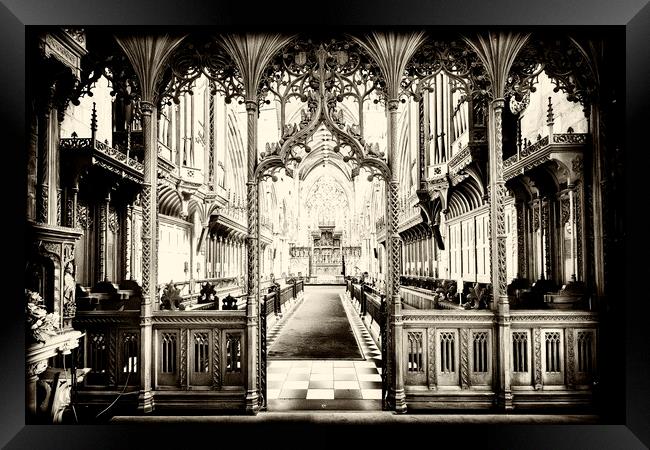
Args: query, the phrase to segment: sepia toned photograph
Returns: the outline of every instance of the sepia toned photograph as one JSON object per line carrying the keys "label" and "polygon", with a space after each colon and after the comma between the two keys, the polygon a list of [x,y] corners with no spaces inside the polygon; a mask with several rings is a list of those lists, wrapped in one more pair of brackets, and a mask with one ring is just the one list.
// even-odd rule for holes
{"label": "sepia toned photograph", "polygon": [[24,244],[25,424],[33,425],[107,426],[205,424],[251,427],[262,424],[383,425],[556,424],[590,426],[625,423],[625,353],[621,349],[625,296],[626,174],[625,29],[620,27],[504,26],[341,26],[309,29],[282,25],[236,29],[220,26],[103,26],[78,24],[25,26],[25,139]]}

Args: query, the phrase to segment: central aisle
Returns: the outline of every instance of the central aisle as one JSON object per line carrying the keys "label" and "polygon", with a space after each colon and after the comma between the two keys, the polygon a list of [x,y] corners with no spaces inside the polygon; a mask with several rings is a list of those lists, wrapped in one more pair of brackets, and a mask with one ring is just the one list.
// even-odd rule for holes
{"label": "central aisle", "polygon": [[268,353],[269,359],[329,359],[342,360],[349,359],[364,360],[363,356],[356,339],[342,303],[341,294],[345,291],[343,287],[332,287],[308,286],[305,290],[305,297],[302,303],[282,328],[282,332],[271,346]]}
{"label": "central aisle", "polygon": [[[305,286],[305,296],[300,304],[271,331],[267,377],[268,411],[327,410],[332,411],[355,410],[378,411],[382,408],[381,353],[359,316],[358,311],[348,299],[344,287]],[[293,356],[272,357],[281,350]],[[316,353],[323,356],[312,357],[304,356]]]}

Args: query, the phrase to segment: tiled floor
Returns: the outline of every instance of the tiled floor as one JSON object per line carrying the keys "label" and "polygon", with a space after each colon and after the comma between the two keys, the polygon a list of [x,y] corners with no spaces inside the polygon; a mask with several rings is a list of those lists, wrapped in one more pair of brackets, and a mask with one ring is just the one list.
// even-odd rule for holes
{"label": "tiled floor", "polygon": [[376,367],[375,361],[308,360],[276,361],[269,361],[267,380],[267,394],[269,400],[282,399],[352,399],[381,400],[381,369]]}
{"label": "tiled floor", "polygon": [[[360,347],[366,360],[283,360],[269,359],[267,371],[267,395],[269,411],[291,410],[328,409],[333,410],[340,409],[377,410],[381,409],[381,353],[359,317],[354,307],[345,295],[345,288],[331,288],[338,290],[345,309]],[[282,320],[270,331],[269,341],[276,337],[288,320]],[[286,319],[292,315],[290,311]]]}

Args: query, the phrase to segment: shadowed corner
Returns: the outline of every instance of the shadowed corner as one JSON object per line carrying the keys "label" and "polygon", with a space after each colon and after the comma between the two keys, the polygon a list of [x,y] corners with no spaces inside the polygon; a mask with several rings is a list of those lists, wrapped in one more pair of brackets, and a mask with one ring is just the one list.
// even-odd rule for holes
{"label": "shadowed corner", "polygon": [[[12,131],[5,133],[4,145],[8,148],[15,149],[7,154],[7,164],[17,169],[3,171],[3,178],[8,186],[24,186],[26,182],[24,152],[20,151],[25,145],[25,26],[10,7],[0,4],[0,39],[4,42],[13,44],[3,46],[1,71],[3,83],[7,88],[0,92],[3,129]],[[25,427],[25,402],[24,303],[7,301],[3,309],[1,335],[3,362],[0,391],[3,400],[0,406],[0,414],[3,423],[0,429],[0,446],[3,446]],[[23,255],[25,199],[24,195],[9,195],[6,199],[5,209],[12,212],[5,224],[6,236],[12,237],[3,241],[4,252],[13,262],[6,267],[10,270],[4,273],[6,280],[17,280],[5,283],[5,297],[20,298],[24,296],[24,287],[21,283],[25,261]]]}

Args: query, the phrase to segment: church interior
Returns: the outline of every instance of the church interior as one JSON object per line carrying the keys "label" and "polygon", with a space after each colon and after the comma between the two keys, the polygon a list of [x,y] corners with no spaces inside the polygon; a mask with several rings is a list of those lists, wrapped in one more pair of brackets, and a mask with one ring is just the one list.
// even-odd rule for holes
{"label": "church interior", "polygon": [[28,423],[105,423],[169,416],[224,414],[261,416],[276,411],[350,411],[502,414],[523,413],[585,414],[602,419],[615,410],[622,358],[615,333],[623,290],[615,267],[624,253],[617,243],[626,219],[617,200],[623,191],[621,88],[617,43],[596,32],[485,30],[465,34],[429,29],[310,32],[226,32],[202,29],[140,31],[91,27],[32,28],[27,35],[28,138],[25,240],[26,414]]}

